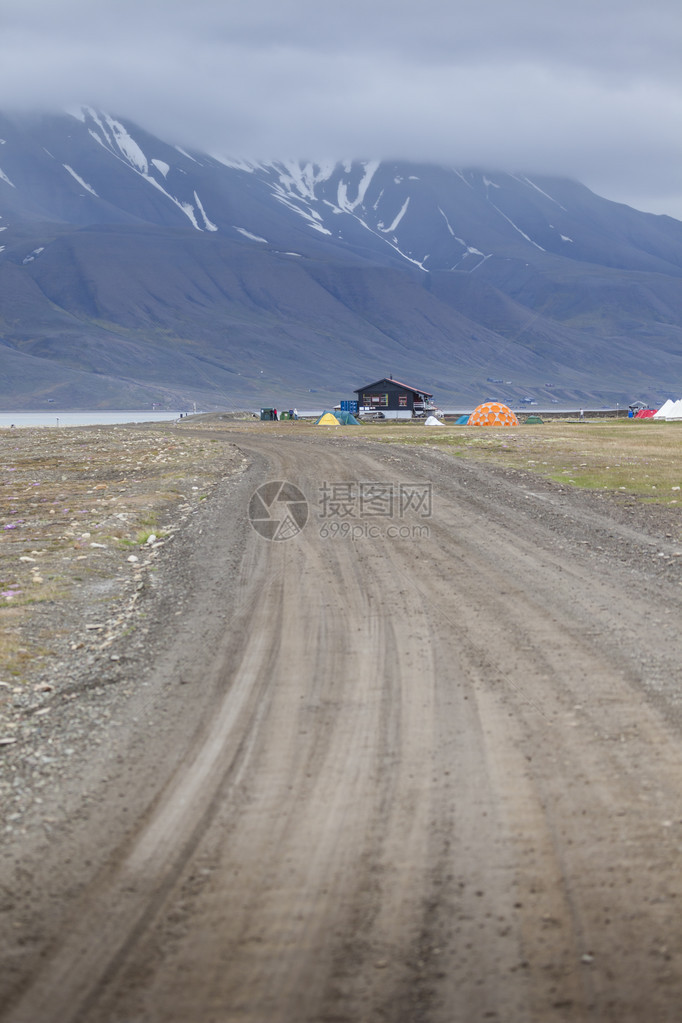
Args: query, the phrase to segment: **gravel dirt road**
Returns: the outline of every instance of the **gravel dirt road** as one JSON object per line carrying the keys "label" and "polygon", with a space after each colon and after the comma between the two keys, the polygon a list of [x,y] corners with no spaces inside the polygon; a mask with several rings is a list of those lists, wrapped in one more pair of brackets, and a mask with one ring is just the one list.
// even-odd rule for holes
{"label": "gravel dirt road", "polygon": [[[682,539],[679,520],[559,487],[516,471],[485,467],[430,450],[373,444],[344,433],[286,437],[286,431],[233,429],[215,434],[243,451],[249,468],[223,483],[159,557],[158,581],[140,601],[150,631],[113,644],[118,675],[84,683],[80,700],[56,702],[49,719],[56,732],[76,706],[106,709],[106,719],[65,758],[59,779],[4,848],[2,872],[2,1023],[433,1023],[679,1020],[682,1001]],[[307,524],[285,541],[264,540],[246,514],[253,492],[267,481],[289,481],[307,498]]]}

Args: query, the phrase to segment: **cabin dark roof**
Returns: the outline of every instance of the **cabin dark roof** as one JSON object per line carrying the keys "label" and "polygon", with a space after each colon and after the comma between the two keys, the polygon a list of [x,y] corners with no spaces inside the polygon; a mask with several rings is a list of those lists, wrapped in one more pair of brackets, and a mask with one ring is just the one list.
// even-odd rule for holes
{"label": "cabin dark roof", "polygon": [[358,394],[362,392],[366,392],[372,389],[386,383],[395,385],[416,394],[422,394],[428,397],[433,397],[432,391],[431,393],[422,388],[418,388],[411,385],[408,385],[391,377],[392,378],[384,378],[364,386],[355,390],[354,393]]}

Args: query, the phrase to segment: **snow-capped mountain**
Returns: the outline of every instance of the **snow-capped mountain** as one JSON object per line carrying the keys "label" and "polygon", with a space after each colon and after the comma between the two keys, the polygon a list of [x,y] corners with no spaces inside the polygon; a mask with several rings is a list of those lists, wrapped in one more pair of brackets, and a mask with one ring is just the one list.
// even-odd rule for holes
{"label": "snow-capped mountain", "polygon": [[411,376],[446,402],[466,403],[503,386],[506,399],[622,401],[647,394],[657,398],[682,372],[682,223],[608,202],[573,181],[529,175],[379,161],[254,163],[188,151],[101,111],[86,108],[59,116],[0,118],[0,401],[20,405],[50,397],[65,404],[198,400],[211,405],[303,401],[313,390],[322,402],[346,396],[368,376]]}

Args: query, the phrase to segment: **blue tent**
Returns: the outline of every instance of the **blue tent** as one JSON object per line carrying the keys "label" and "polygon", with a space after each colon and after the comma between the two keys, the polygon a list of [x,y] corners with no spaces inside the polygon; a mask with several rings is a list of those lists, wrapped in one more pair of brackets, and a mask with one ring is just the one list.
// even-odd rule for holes
{"label": "blue tent", "polygon": [[469,420],[469,415],[462,415],[456,420],[455,425],[467,425]]}
{"label": "blue tent", "polygon": [[335,425],[332,419],[336,421],[336,425],[360,425],[359,421],[350,413],[346,411],[333,411],[325,410],[314,425]]}

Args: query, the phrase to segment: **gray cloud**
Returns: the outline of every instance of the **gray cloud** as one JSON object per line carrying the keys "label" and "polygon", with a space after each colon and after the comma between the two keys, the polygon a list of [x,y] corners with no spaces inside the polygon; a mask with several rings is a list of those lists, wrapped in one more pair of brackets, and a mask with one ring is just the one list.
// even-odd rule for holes
{"label": "gray cloud", "polygon": [[399,157],[575,176],[604,196],[682,219],[682,19],[677,0],[572,0],[571,5],[550,0],[479,0],[478,4],[436,0],[402,6],[395,0],[347,0],[342,4],[319,0],[65,0],[0,0],[0,108],[53,108],[89,103],[130,118],[173,141],[225,155],[331,157]]}

